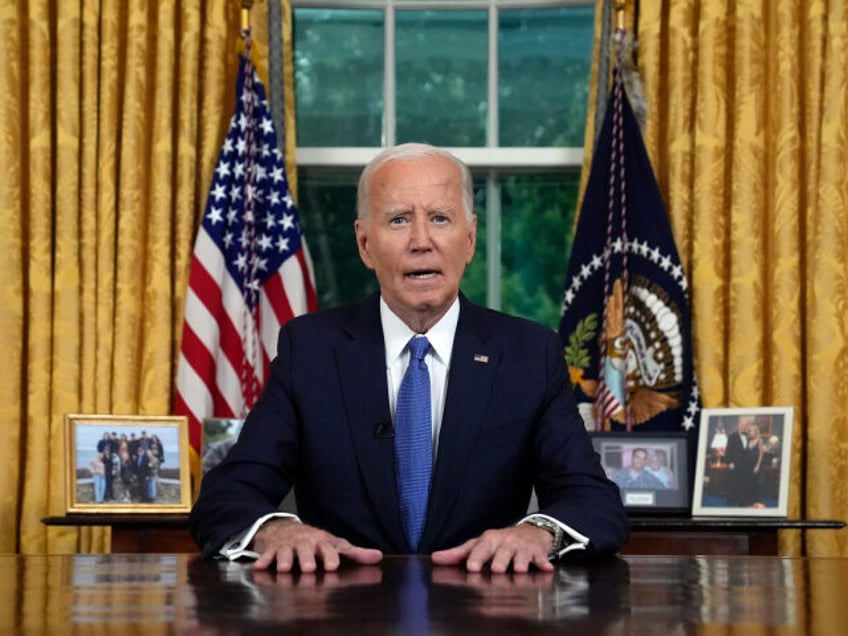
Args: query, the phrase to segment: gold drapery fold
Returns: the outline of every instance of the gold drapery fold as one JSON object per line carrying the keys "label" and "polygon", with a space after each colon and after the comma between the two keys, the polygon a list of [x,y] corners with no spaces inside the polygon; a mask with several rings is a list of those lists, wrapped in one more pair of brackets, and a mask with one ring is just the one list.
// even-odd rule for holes
{"label": "gold drapery fold", "polygon": [[[802,128],[808,133],[802,141],[806,159],[801,171],[805,180],[802,192],[805,252],[804,269],[806,284],[803,298],[807,320],[813,327],[805,330],[802,345],[808,364],[801,379],[807,396],[805,450],[806,482],[804,488],[806,512],[809,516],[831,516],[848,520],[848,492],[844,487],[848,474],[848,415],[845,408],[848,398],[848,321],[845,316],[848,305],[848,140],[848,2],[815,2],[803,15],[803,41],[796,65],[805,69],[801,86],[807,115]],[[848,556],[848,535],[844,531],[837,533],[817,532],[808,543],[807,552],[815,556],[834,555]]]}
{"label": "gold drapery fold", "polygon": [[[67,413],[165,414],[170,413],[187,275],[194,239],[218,154],[232,113],[238,67],[240,4],[231,0],[193,0],[177,3],[130,0],[118,2],[37,0],[0,7],[5,46],[0,75],[4,96],[0,121],[4,151],[0,160],[0,191],[4,200],[0,258],[4,284],[0,296],[0,343],[5,359],[0,371],[0,423],[7,439],[0,449],[0,551],[23,553],[109,551],[108,530],[43,526],[41,519],[65,513],[65,454],[63,416]],[[267,67],[267,3],[256,3],[251,12],[255,60],[261,74]],[[290,13],[288,0],[281,0],[284,16]]]}
{"label": "gold drapery fold", "polygon": [[[773,3],[745,0],[729,4],[720,0],[641,2],[638,19],[639,67],[650,113],[644,139],[668,210],[677,245],[690,280],[696,367],[705,407],[783,405],[795,407],[789,513],[794,518],[848,520],[848,494],[842,486],[848,479],[848,417],[845,413],[848,330],[845,319],[848,302],[848,145],[848,1],[800,0]],[[798,532],[781,532],[781,553],[848,556],[848,530],[807,532],[805,542]],[[626,26],[632,33],[633,3],[627,3]],[[591,136],[587,134],[585,176],[591,159]]]}
{"label": "gold drapery fold", "polygon": [[[24,177],[28,172],[22,164],[6,158],[0,171],[0,196],[3,202],[2,213],[4,231],[0,233],[0,270],[3,283],[0,287],[0,348],[12,373],[4,373],[0,382],[0,421],[4,426],[6,442],[0,446],[0,552],[15,552],[18,545],[18,514],[19,494],[17,486],[21,483],[23,462],[19,460],[22,453],[23,429],[21,422],[25,389],[23,378],[25,354],[24,337],[24,314],[27,292],[26,277],[28,266],[25,256],[25,243],[28,233],[24,212],[27,206],[24,198],[28,190]],[[24,120],[22,114],[25,105],[8,98],[0,106],[0,139],[9,146],[3,154],[8,157],[13,148],[20,149],[28,148],[28,138],[23,132]],[[20,52],[23,45],[21,20],[16,7],[7,4],[0,7],[0,21],[6,34],[4,52],[8,58],[9,50]],[[10,64],[0,64],[0,90],[5,96],[17,95],[18,69]]]}

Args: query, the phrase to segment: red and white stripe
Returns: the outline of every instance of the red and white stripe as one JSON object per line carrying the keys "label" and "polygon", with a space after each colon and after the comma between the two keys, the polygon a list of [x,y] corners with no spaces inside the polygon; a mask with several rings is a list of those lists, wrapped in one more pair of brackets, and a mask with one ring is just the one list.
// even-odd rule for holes
{"label": "red and white stripe", "polygon": [[[251,317],[242,292],[227,271],[222,253],[201,225],[193,255],[186,299],[184,327],[176,382],[175,413],[188,415],[190,444],[198,452],[201,446],[202,420],[209,417],[234,418],[244,417],[253,404],[248,402],[242,388],[242,373],[245,367],[260,389],[264,386],[270,361],[276,354],[277,337],[280,327],[295,316],[315,310],[317,305],[312,262],[305,241],[301,240],[301,249],[283,262],[282,266],[261,287],[257,325]],[[257,340],[262,344],[249,356],[244,343]]]}

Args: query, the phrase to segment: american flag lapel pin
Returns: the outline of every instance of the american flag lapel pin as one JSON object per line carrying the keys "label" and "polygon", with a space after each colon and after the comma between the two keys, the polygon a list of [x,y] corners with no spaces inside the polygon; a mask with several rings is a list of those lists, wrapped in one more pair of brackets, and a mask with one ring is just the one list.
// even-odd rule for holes
{"label": "american flag lapel pin", "polygon": [[475,354],[473,358],[475,362],[486,364],[489,362],[489,357],[488,355],[480,354]]}

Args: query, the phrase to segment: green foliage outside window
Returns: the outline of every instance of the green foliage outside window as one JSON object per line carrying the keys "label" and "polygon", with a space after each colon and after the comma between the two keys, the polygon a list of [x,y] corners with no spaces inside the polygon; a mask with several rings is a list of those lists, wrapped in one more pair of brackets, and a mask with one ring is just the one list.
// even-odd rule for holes
{"label": "green foliage outside window", "polygon": [[[498,12],[496,109],[489,104],[488,11],[474,7],[449,10],[442,5],[426,11],[395,6],[393,119],[384,112],[385,13],[380,9],[353,9],[294,7],[294,52],[297,141],[299,147],[381,147],[387,137],[384,126],[391,125],[396,142],[421,141],[443,146],[508,149],[582,147],[592,50],[594,9],[590,6],[500,8]],[[558,328],[561,294],[571,244],[579,182],[579,166],[527,167],[526,160],[521,170],[506,167],[475,172],[475,211],[478,216],[478,250],[461,283],[463,293],[483,305],[496,295],[501,309]],[[298,206],[315,269],[320,308],[328,308],[359,299],[378,289],[375,277],[359,260],[354,234],[356,185],[361,168],[327,166],[300,167]],[[491,281],[487,227],[498,227],[499,280]],[[487,179],[493,179],[500,191],[500,202],[486,201]],[[495,113],[497,134],[486,129]],[[488,217],[492,207],[501,211],[494,221]]]}

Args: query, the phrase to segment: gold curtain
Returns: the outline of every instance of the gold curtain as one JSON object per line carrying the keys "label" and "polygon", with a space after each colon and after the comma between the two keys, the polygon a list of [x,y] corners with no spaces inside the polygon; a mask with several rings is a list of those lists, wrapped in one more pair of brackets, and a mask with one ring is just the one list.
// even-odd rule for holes
{"label": "gold curtain", "polygon": [[[848,415],[845,408],[848,382],[848,55],[848,0],[739,0],[666,0],[639,3],[638,22],[634,20],[634,2],[625,2],[625,27],[630,33],[638,23],[638,64],[650,112],[644,138],[667,206],[677,245],[690,280],[696,366],[705,407],[794,406],[789,517],[848,520]],[[784,555],[848,556],[848,530],[821,530],[781,533],[780,550]],[[593,113],[589,117],[584,177],[590,161]],[[597,2],[598,29],[604,0]]]}
{"label": "gold curtain", "polygon": [[[0,85],[4,98],[0,107],[0,196],[3,202],[0,262],[3,283],[0,295],[0,426],[5,436],[0,448],[0,552],[40,553],[109,550],[108,530],[44,527],[42,518],[64,514],[65,459],[63,417],[65,413],[170,414],[189,260],[212,173],[234,105],[241,4],[235,0],[190,0],[177,3],[139,0],[117,2],[33,0],[0,5],[4,49]],[[254,58],[262,74],[267,67],[267,2],[257,2],[249,15],[255,41]],[[291,130],[287,159],[293,162],[294,134]],[[290,21],[286,21],[284,41],[290,45]],[[288,0],[283,0],[283,16],[289,16]]]}

